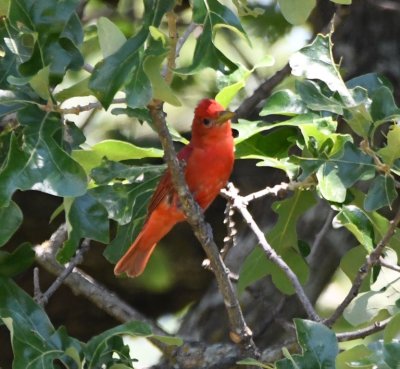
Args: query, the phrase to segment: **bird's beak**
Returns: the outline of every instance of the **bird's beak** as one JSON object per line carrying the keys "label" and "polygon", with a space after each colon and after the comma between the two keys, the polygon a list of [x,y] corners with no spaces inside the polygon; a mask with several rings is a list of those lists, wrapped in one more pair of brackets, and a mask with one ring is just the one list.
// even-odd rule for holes
{"label": "bird's beak", "polygon": [[222,124],[233,118],[235,115],[235,113],[227,110],[225,111],[223,111],[219,112],[218,116],[214,121],[215,124]]}

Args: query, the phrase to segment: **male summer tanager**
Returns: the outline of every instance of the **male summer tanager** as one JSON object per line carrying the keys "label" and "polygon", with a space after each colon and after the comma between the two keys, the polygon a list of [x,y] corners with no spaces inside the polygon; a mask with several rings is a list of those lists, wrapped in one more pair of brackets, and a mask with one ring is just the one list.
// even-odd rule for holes
{"label": "male summer tanager", "polygon": [[[184,162],[184,173],[186,182],[195,199],[202,209],[206,209],[213,201],[221,190],[226,184],[232,171],[234,160],[234,147],[230,121],[234,113],[227,111],[216,101],[209,99],[203,99],[195,109],[192,127],[192,135],[190,143],[178,153],[178,159]],[[134,242],[116,265],[114,271],[116,275],[124,273],[132,277],[140,275],[143,271],[158,241],[171,230],[175,224],[185,220],[185,216],[180,207],[177,193],[173,185],[170,173],[168,169],[161,179],[150,201],[147,218],[141,231]]]}

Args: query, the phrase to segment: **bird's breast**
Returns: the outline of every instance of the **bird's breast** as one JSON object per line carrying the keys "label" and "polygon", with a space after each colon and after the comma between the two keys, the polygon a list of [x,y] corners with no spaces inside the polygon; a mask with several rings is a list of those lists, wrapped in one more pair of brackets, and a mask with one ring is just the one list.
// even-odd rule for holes
{"label": "bird's breast", "polygon": [[233,146],[232,142],[222,143],[219,145],[214,145],[210,147],[193,148],[192,152],[186,166],[185,175],[188,186],[196,200],[203,209],[207,208],[226,184],[232,171],[234,159]]}

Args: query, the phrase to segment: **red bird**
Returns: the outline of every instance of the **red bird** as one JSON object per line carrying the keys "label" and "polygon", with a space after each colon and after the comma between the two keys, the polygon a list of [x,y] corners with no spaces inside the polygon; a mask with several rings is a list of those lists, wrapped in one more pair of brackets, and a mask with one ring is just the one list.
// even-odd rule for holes
{"label": "red bird", "polygon": [[[202,209],[206,209],[213,201],[227,182],[232,171],[234,160],[234,146],[230,121],[234,113],[227,111],[216,101],[209,99],[203,99],[195,109],[192,127],[192,137],[190,143],[178,153],[179,160],[184,161],[184,175],[188,186],[195,199]],[[180,207],[177,193],[174,188],[169,170],[167,170],[161,179],[150,201],[147,218],[141,231],[134,242],[116,265],[114,271],[116,275],[124,273],[131,277],[139,276],[143,271],[158,241],[170,231],[175,224],[185,220],[185,216]]]}

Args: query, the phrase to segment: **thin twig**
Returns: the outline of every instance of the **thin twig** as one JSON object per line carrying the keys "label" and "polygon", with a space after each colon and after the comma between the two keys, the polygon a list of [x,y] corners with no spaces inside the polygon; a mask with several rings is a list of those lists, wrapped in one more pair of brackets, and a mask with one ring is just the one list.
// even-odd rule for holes
{"label": "thin twig", "polygon": [[190,35],[199,25],[195,24],[196,23],[191,23],[186,29],[182,36],[179,38],[176,44],[176,58],[178,58],[180,54],[180,52],[183,46],[189,37]]}
{"label": "thin twig", "polygon": [[381,265],[381,266],[392,270],[400,273],[400,266],[392,264],[386,261],[381,257],[379,260],[379,265]]}
{"label": "thin twig", "polygon": [[93,73],[94,69],[95,68],[91,65],[87,63],[84,63],[83,68],[86,71],[91,74]]}
{"label": "thin twig", "polygon": [[196,202],[189,190],[182,173],[174,148],[172,139],[167,127],[161,101],[153,101],[149,108],[152,119],[157,129],[162,146],[164,150],[165,159],[169,168],[174,186],[176,190],[184,213],[196,236],[200,242],[210,261],[220,291],[223,296],[230,324],[231,332],[230,336],[234,342],[238,343],[253,356],[257,354],[257,349],[252,339],[252,334],[245,322],[241,308],[234,289],[229,278],[229,272],[224,263],[217,247],[213,239],[212,231],[210,225],[205,222],[202,210]]}
{"label": "thin twig", "polygon": [[90,244],[90,239],[84,239],[81,246],[77,251],[76,254],[67,265],[61,274],[59,274],[57,278],[47,290],[46,292],[42,293],[38,302],[40,305],[45,306],[48,302],[51,297],[63,283],[68,276],[73,270],[73,269],[83,261],[83,255],[89,250]]}
{"label": "thin twig", "polygon": [[400,208],[392,221],[391,221],[386,233],[373,251],[366,257],[366,261],[364,263],[360,268],[356,276],[348,293],[344,299],[331,316],[323,322],[328,326],[332,326],[336,321],[343,313],[345,309],[358,294],[360,288],[363,281],[368,274],[372,267],[378,263],[381,256],[384,248],[388,243],[394,234],[396,230],[397,226],[400,221]]}
{"label": "thin twig", "polygon": [[381,331],[385,328],[392,318],[391,316],[390,318],[384,319],[386,320],[376,322],[369,326],[355,331],[349,332],[345,332],[337,333],[336,336],[339,342],[348,341],[366,337],[374,333]]}
{"label": "thin twig", "polygon": [[265,235],[254,220],[247,208],[247,204],[244,199],[245,199],[238,194],[238,190],[230,182],[228,185],[228,190],[222,190],[221,193],[226,197],[233,199],[235,208],[241,213],[244,219],[258,239],[258,241],[265,253],[267,257],[283,271],[291,282],[301,303],[310,319],[317,321],[321,320],[304,291],[296,275],[283,259],[281,258],[269,244],[265,237]]}
{"label": "thin twig", "polygon": [[248,203],[256,199],[269,195],[273,195],[279,197],[283,193],[289,191],[293,191],[297,189],[306,189],[315,186],[315,183],[311,176],[307,178],[307,179],[301,182],[295,182],[293,181],[288,183],[284,182],[281,183],[272,187],[267,187],[259,191],[254,192],[246,196],[242,197],[244,202]]}
{"label": "thin twig", "polygon": [[33,276],[34,294],[34,299],[37,303],[43,307],[42,298],[43,293],[42,292],[40,287],[39,268],[37,267],[35,267],[33,271]]}
{"label": "thin twig", "polygon": [[312,248],[313,250],[318,249],[320,244],[328,231],[330,228],[332,224],[332,221],[334,217],[334,212],[331,210],[330,210],[326,219],[322,227],[315,237]]}

